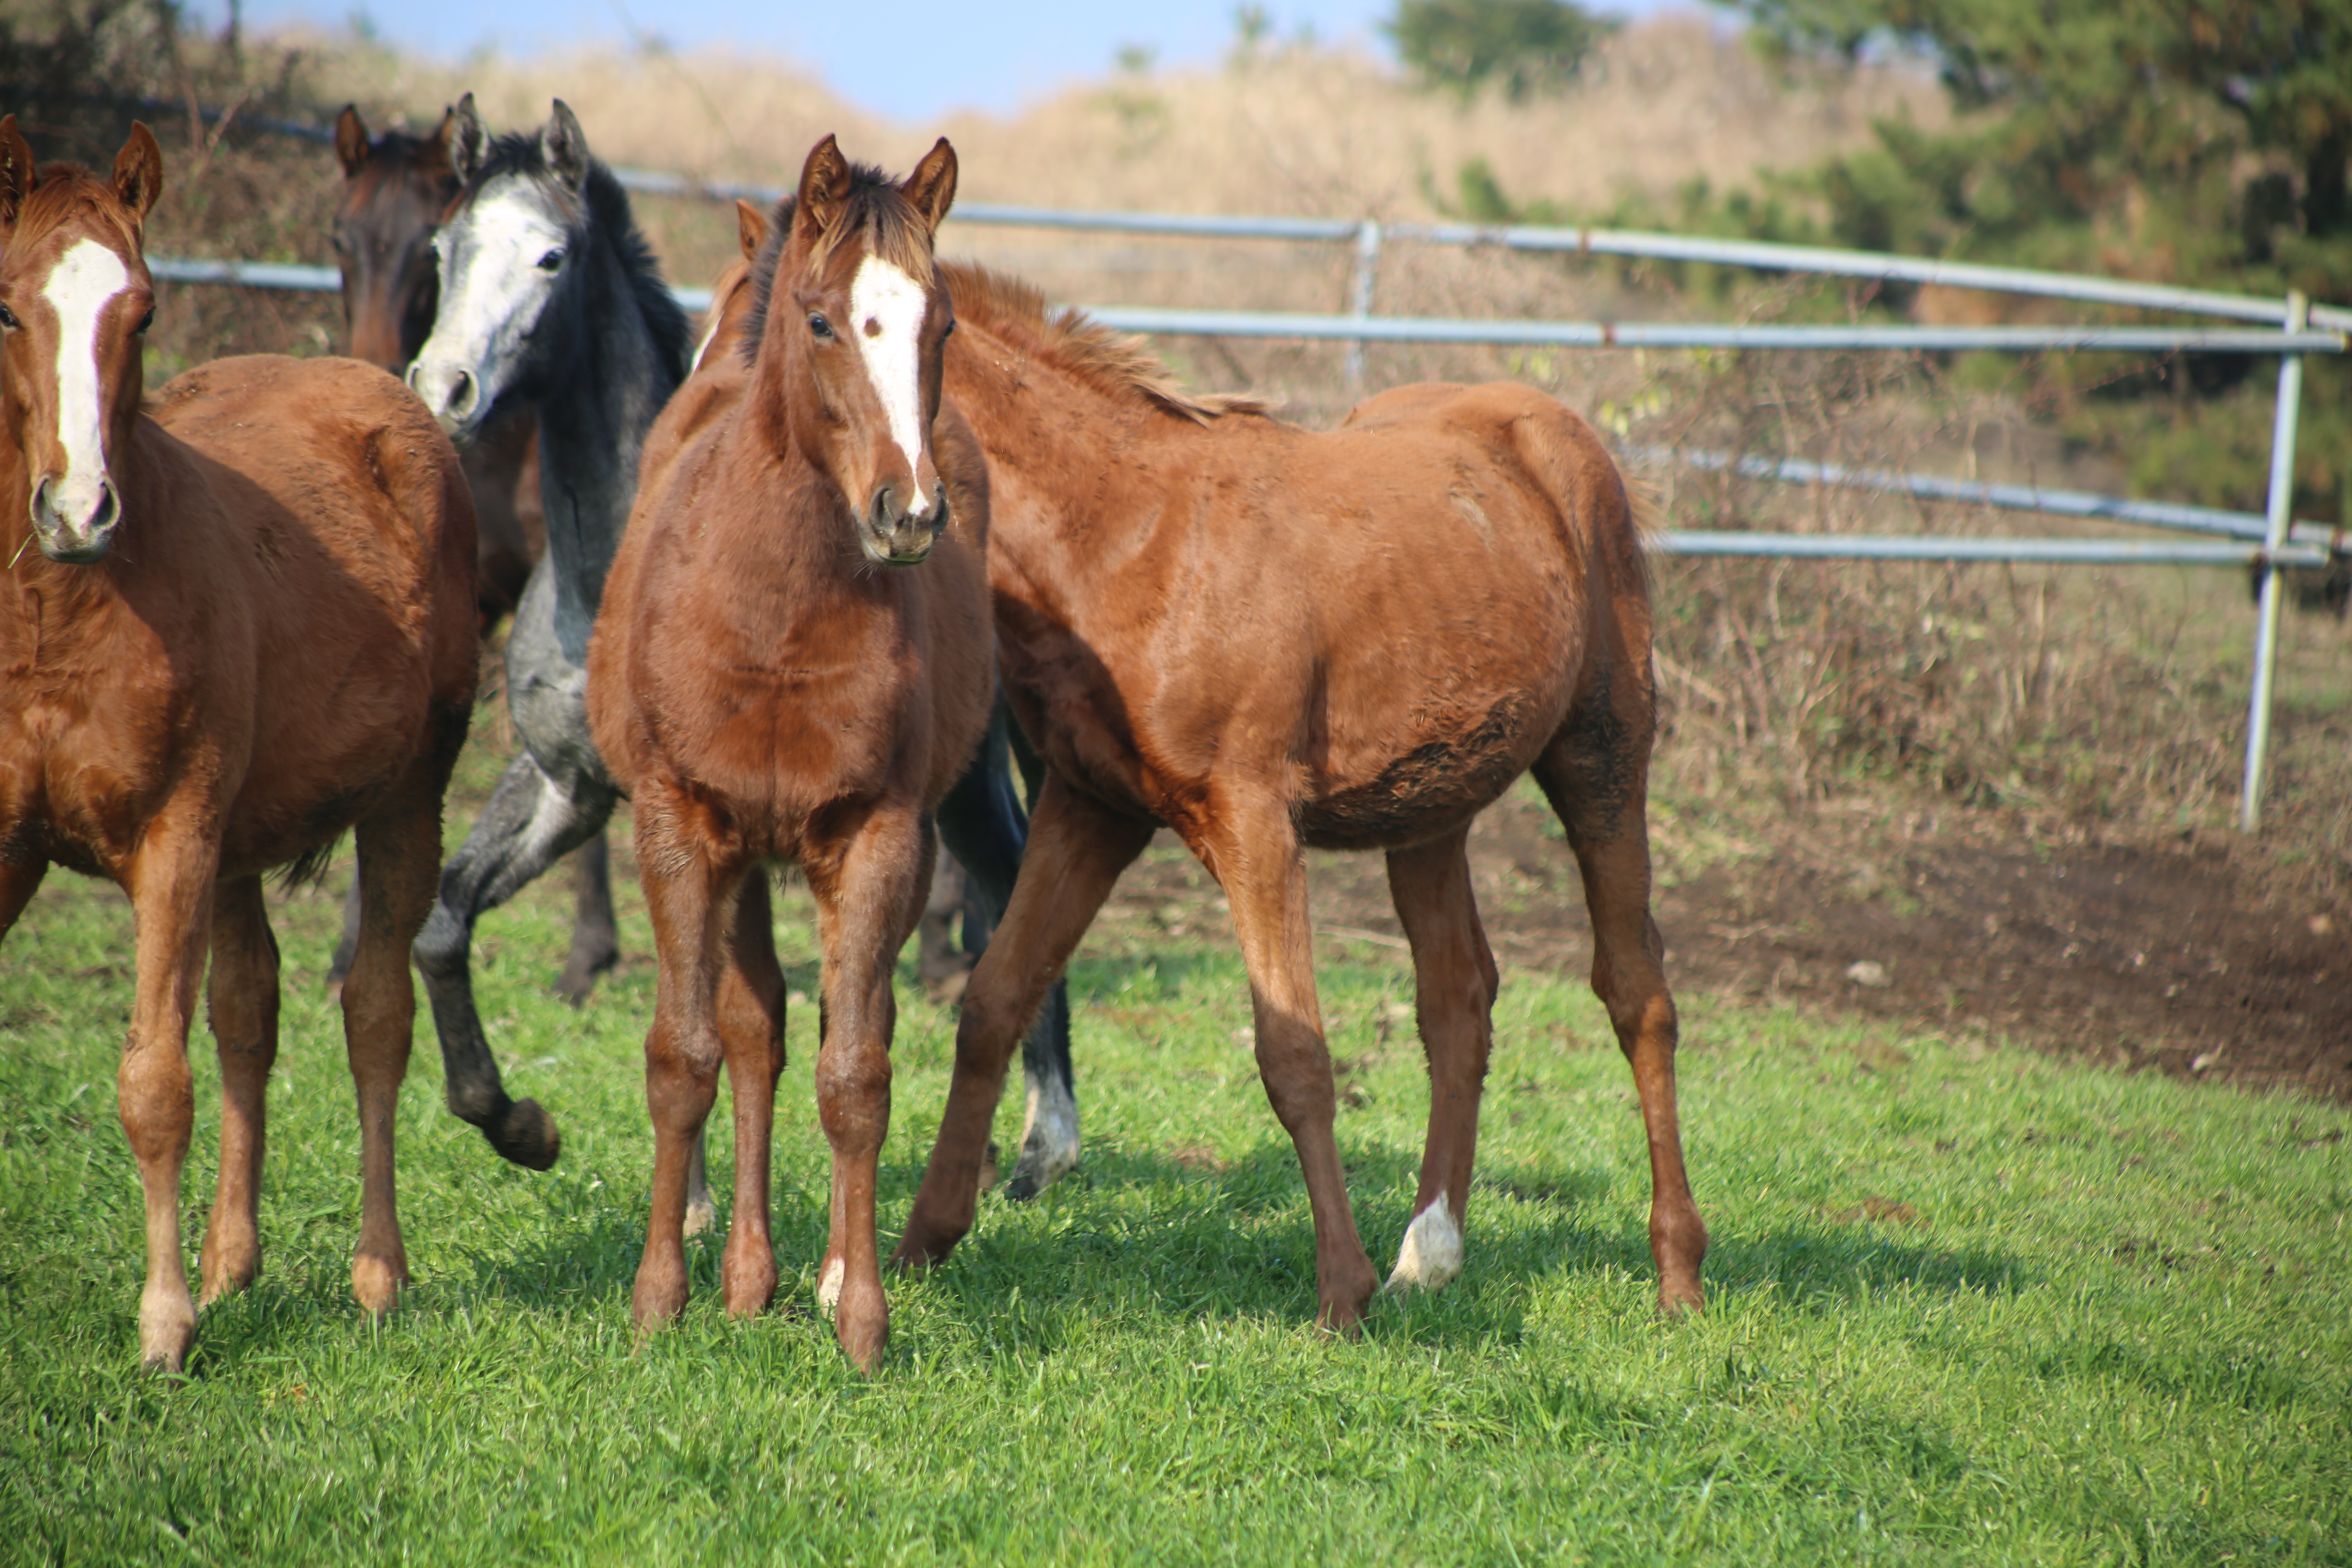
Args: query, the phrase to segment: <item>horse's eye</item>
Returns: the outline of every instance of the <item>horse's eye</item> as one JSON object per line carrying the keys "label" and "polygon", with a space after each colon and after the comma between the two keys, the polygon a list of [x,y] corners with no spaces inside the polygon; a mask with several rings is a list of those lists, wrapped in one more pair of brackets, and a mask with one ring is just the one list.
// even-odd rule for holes
{"label": "horse's eye", "polygon": [[145,334],[153,323],[155,312],[152,307],[145,313],[134,328],[134,334]]}
{"label": "horse's eye", "polygon": [[13,311],[4,305],[0,305],[0,328],[11,331],[17,329],[20,323]]}
{"label": "horse's eye", "polygon": [[540,259],[537,264],[540,269],[552,273],[560,268],[565,258],[565,251],[560,247],[548,250]]}
{"label": "horse's eye", "polygon": [[942,342],[952,336],[956,329],[956,323],[952,319],[944,323],[940,336]]}
{"label": "horse's eye", "polygon": [[835,330],[825,317],[821,314],[814,313],[809,316],[809,326],[814,336],[821,341],[832,341],[835,336]]}
{"label": "horse's eye", "polygon": [[341,232],[335,232],[331,238],[332,248],[340,255],[349,255],[351,246]]}

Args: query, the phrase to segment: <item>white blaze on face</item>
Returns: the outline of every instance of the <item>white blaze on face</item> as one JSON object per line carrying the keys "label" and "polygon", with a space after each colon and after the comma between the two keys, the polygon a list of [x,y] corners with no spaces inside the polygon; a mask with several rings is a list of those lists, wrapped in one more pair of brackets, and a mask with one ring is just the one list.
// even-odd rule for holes
{"label": "white blaze on face", "polygon": [[934,500],[919,485],[924,419],[920,384],[920,338],[927,305],[927,291],[900,268],[870,254],[861,262],[850,289],[851,331],[886,415],[891,438],[904,455],[917,493],[909,497],[907,512],[917,519],[928,515]]}
{"label": "white blaze on face", "polygon": [[101,243],[85,238],[69,248],[52,271],[41,293],[58,317],[57,378],[58,434],[67,466],[52,491],[59,513],[78,523],[96,511],[106,474],[98,331],[106,307],[129,286],[130,278],[120,258]]}
{"label": "white blaze on face", "polygon": [[[568,248],[568,234],[527,188],[510,178],[485,190],[459,217],[435,237],[441,275],[441,293],[434,328],[416,363],[440,373],[462,370],[476,378],[486,407],[511,379],[523,340],[539,321],[559,275],[538,265],[549,252]],[[448,387],[446,374],[428,374],[418,381],[430,404]]]}

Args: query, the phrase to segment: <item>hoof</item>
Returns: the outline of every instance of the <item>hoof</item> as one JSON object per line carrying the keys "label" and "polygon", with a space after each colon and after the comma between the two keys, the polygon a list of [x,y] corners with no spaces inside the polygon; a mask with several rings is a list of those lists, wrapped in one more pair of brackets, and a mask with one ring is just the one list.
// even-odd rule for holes
{"label": "hoof", "polygon": [[1009,1202],[1027,1202],[1040,1194],[1077,1166],[1080,1144],[1076,1109],[1066,1088],[1059,1085],[1032,1083],[1021,1153],[1003,1193]]}
{"label": "hoof", "polygon": [[648,1333],[666,1328],[681,1315],[688,1300],[688,1286],[682,1269],[673,1277],[650,1276],[641,1269],[633,1289],[632,1317],[638,1331]]}
{"label": "hoof", "polygon": [[207,1306],[226,1297],[239,1293],[250,1287],[259,1271],[258,1257],[250,1253],[235,1263],[224,1262],[215,1267],[213,1249],[208,1247],[201,1267],[203,1285],[199,1304]]}
{"label": "hoof", "polygon": [[1662,1320],[1675,1322],[1685,1317],[1704,1314],[1705,1306],[1703,1291],[1696,1281],[1661,1286],[1657,1308]]}
{"label": "hoof", "polygon": [[559,996],[574,1009],[582,1008],[593,991],[600,977],[615,967],[618,961],[618,952],[606,952],[583,959],[576,956],[555,979],[554,989]]}
{"label": "hoof", "polygon": [[512,1101],[482,1130],[495,1150],[502,1158],[529,1169],[544,1171],[554,1166],[561,1153],[561,1135],[553,1118],[534,1100]]}
{"label": "hoof", "polygon": [[683,1236],[689,1238],[704,1234],[711,1229],[715,1224],[715,1206],[706,1193],[698,1199],[689,1200],[685,1212],[682,1228]]}
{"label": "hoof", "polygon": [[409,1277],[404,1258],[396,1253],[391,1256],[362,1254],[354,1258],[352,1273],[353,1295],[364,1310],[379,1320],[388,1315],[395,1307],[402,1288],[407,1284]]}
{"label": "hoof", "polygon": [[182,1373],[194,1336],[195,1318],[194,1308],[184,1292],[173,1297],[143,1298],[140,1314],[141,1359],[143,1371],[173,1376]]}
{"label": "hoof", "polygon": [[1443,1288],[1461,1274],[1464,1258],[1463,1237],[1451,1215],[1450,1207],[1442,1194],[1412,1221],[1401,1247],[1395,1269],[1382,1289],[1388,1293],[1399,1293],[1408,1289],[1434,1290]]}

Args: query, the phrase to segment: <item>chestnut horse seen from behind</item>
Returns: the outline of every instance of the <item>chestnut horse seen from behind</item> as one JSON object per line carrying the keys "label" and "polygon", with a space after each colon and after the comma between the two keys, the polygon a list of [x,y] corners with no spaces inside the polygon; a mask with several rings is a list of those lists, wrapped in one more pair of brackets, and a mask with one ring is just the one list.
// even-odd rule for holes
{"label": "chestnut horse seen from behind", "polygon": [[1405,386],[1366,402],[1336,433],[1307,433],[1231,401],[1187,398],[1132,344],[1070,315],[1049,319],[1034,290],[974,268],[947,267],[960,331],[946,353],[947,391],[987,450],[994,501],[989,554],[1003,679],[1016,714],[1049,765],[1015,897],[964,994],[950,1104],[896,1259],[918,1267],[942,1258],[972,1224],[982,1148],[1013,1040],[1156,824],[1173,827],[1224,889],[1250,980],[1261,1080],[1299,1156],[1313,1209],[1321,1321],[1343,1331],[1355,1325],[1378,1281],[1358,1235],[1334,1137],[1335,1093],[1312,966],[1305,847],[1384,850],[1394,905],[1411,947],[1433,1098],[1420,1187],[1390,1283],[1433,1289],[1458,1273],[1497,973],[1475,907],[1465,839],[1474,817],[1531,769],[1578,857],[1596,946],[1591,978],[1634,1071],[1654,1182],[1650,1235],[1663,1308],[1697,1306],[1706,1236],[1685,1174],[1674,1095],[1676,1018],[1649,908],[1646,784],[1655,715],[1644,549],[1618,471],[1587,426],[1554,400],[1516,384]]}
{"label": "chestnut horse seen from behind", "polygon": [[986,726],[994,689],[984,548],[987,469],[969,435],[940,400],[941,349],[953,320],[932,259],[933,234],[954,195],[956,160],[942,140],[901,185],[845,162],[830,137],[812,152],[767,259],[779,283],[740,331],[750,374],[740,395],[649,471],[612,576],[590,654],[589,699],[597,747],[634,798],[638,855],[660,963],[655,1018],[646,1041],[646,1088],[656,1142],[652,1206],[633,1308],[641,1327],[666,1323],[685,1307],[689,1284],[682,1245],[690,1161],[726,1061],[736,1118],[735,1204],[721,1275],[729,1310],[756,1314],[771,1301],[778,1276],[769,1229],[769,1146],[784,1023],[764,865],[796,863],[815,898],[824,953],[816,1096],[834,1157],[830,1237],[819,1287],[850,1360],[871,1369],[887,1340],[874,1215],[877,1157],[887,1128],[896,957],[919,915],[935,851],[932,814],[967,767]]}
{"label": "chestnut horse seen from behind", "polygon": [[289,862],[303,876],[355,825],[366,895],[356,959],[340,999],[360,1113],[363,1191],[352,1289],[371,1312],[388,1310],[407,1273],[394,1191],[394,1123],[415,1011],[407,950],[434,897],[444,788],[465,733],[476,686],[472,509],[450,445],[397,381],[353,360],[258,356],[221,361],[179,376],[142,410],[142,349],[154,299],[142,248],[142,221],[162,186],[161,153],[139,125],[105,181],[70,164],[38,169],[12,117],[0,122],[0,353],[7,438],[0,446],[0,934],[15,923],[51,863],[115,880],[131,899],[136,922],[136,999],[119,1075],[120,1112],[144,1188],[148,1270],[140,1314],[141,1354],[151,1367],[180,1369],[196,1321],[183,1264],[178,1194],[194,1116],[186,1039],[209,952],[207,1001],[224,1084],[218,1184],[201,1257],[205,1300],[242,1288],[257,1274],[266,1084],[278,1047],[278,953],[266,920],[261,876]]}

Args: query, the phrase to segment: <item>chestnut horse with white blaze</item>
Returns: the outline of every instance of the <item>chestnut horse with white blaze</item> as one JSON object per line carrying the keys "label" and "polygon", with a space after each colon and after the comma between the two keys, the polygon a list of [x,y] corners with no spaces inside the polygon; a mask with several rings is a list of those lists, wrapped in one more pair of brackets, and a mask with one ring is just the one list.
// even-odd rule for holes
{"label": "chestnut horse with white blaze", "polygon": [[104,180],[68,163],[38,169],[12,117],[0,121],[0,390],[7,437],[0,442],[0,935],[19,917],[51,863],[115,880],[131,899],[136,924],[136,1000],[119,1076],[120,1112],[144,1187],[148,1268],[139,1321],[142,1359],[163,1370],[182,1367],[196,1322],[183,1261],[177,1195],[194,1116],[186,1039],[209,952],[208,1008],[224,1079],[220,1168],[201,1259],[205,1300],[243,1288],[257,1275],[266,1082],[278,1047],[278,953],[266,920],[261,877],[279,866],[303,876],[355,825],[366,896],[356,959],[341,998],[360,1112],[363,1194],[352,1289],[370,1312],[388,1310],[408,1272],[394,1205],[393,1129],[415,1011],[407,950],[434,897],[445,786],[466,731],[476,679],[473,513],[454,451],[400,383],[356,361],[257,356],[221,361],[176,377],[142,411],[142,353],[154,298],[142,247],[143,219],[162,188],[161,152],[141,124]]}
{"label": "chestnut horse with white blaze", "polygon": [[987,451],[994,502],[989,553],[1003,679],[1015,712],[1048,766],[1013,900],[964,994],[949,1106],[895,1261],[916,1268],[941,1259],[974,1223],[976,1175],[1012,1043],[1125,869],[1163,823],[1177,832],[1223,888],[1250,980],[1260,1077],[1299,1155],[1313,1208],[1321,1321],[1352,1330],[1378,1282],[1352,1217],[1334,1134],[1335,1094],[1312,963],[1305,847],[1384,850],[1393,902],[1411,947],[1433,1096],[1420,1187],[1390,1283],[1433,1289],[1458,1274],[1497,972],[1475,911],[1465,839],[1474,817],[1532,769],[1578,857],[1596,943],[1591,979],[1634,1070],[1654,1174],[1650,1235],[1664,1309],[1698,1306],[1706,1234],[1685,1176],[1674,1093],[1676,1021],[1650,903],[1645,788],[1655,719],[1644,545],[1618,471],[1587,425],[1554,400],[1514,384],[1403,386],[1366,402],[1331,434],[1293,428],[1237,400],[1188,398],[1133,344],[1068,313],[1049,319],[1034,289],[972,267],[943,268],[961,327],[946,355],[947,391]]}
{"label": "chestnut horse with white blaze", "polygon": [[689,1285],[682,1243],[690,1161],[726,1061],[737,1128],[735,1203],[721,1273],[727,1309],[740,1316],[765,1309],[778,1279],[769,1226],[769,1157],[774,1085],[782,1063],[783,994],[773,951],[764,864],[796,863],[815,897],[824,953],[816,1096],[834,1159],[829,1243],[819,1286],[848,1358],[870,1370],[887,1342],[874,1212],[877,1161],[888,1121],[895,960],[919,915],[936,848],[932,816],[981,743],[995,687],[984,551],[986,464],[940,393],[941,347],[954,322],[931,250],[956,185],[955,154],[941,140],[902,185],[845,161],[830,136],[806,160],[790,218],[779,224],[772,287],[740,332],[749,384],[641,489],[590,652],[588,693],[597,747],[634,800],[638,856],[660,963],[655,1018],[646,1044],[647,1100],[656,1139],[651,1215],[632,1306],[640,1327],[661,1325],[684,1310]]}

